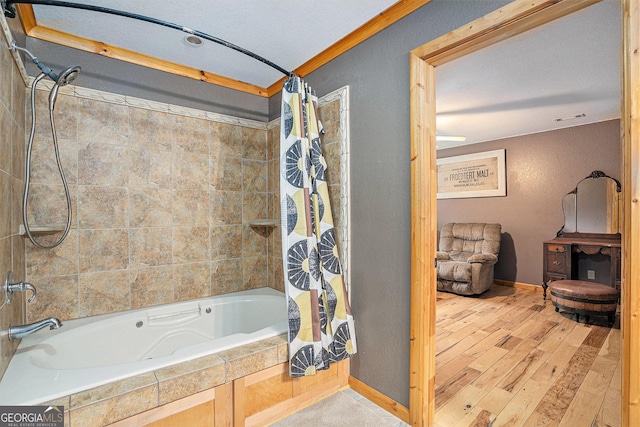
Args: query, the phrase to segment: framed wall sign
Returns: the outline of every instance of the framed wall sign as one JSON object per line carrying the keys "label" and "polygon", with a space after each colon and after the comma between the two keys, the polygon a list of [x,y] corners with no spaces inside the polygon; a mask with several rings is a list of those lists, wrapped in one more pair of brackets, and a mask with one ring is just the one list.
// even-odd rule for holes
{"label": "framed wall sign", "polygon": [[505,149],[437,159],[437,199],[495,197],[506,196],[505,153]]}

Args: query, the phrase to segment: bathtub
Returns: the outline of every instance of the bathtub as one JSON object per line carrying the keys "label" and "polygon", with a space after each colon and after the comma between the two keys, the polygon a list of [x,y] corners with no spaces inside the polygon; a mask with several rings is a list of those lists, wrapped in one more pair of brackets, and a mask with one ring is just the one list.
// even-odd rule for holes
{"label": "bathtub", "polygon": [[43,329],[23,339],[11,361],[0,384],[0,405],[33,405],[170,365],[183,362],[281,334],[287,331],[286,308],[284,294],[269,288],[252,290],[135,310],[67,321],[57,330]]}

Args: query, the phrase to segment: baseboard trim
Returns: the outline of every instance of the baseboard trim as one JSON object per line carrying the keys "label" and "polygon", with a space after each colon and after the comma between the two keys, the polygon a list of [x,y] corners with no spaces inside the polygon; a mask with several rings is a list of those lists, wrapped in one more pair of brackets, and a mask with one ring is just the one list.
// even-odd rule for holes
{"label": "baseboard trim", "polygon": [[501,286],[513,287],[515,288],[531,290],[538,292],[542,292],[542,286],[519,282],[509,281],[494,279],[494,284]]}
{"label": "baseboard trim", "polygon": [[397,402],[366,384],[355,378],[350,375],[348,382],[350,387],[355,391],[382,408],[400,419],[409,425],[409,409],[401,405]]}

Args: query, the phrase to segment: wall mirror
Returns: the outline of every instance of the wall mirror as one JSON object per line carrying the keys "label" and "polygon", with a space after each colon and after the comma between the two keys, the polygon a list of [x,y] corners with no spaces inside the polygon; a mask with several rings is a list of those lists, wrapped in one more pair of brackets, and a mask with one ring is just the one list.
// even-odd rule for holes
{"label": "wall mirror", "polygon": [[617,180],[610,177],[601,171],[593,171],[590,175],[579,182],[574,190],[564,196],[562,200],[562,204],[564,215],[564,225],[559,234],[568,233],[582,233],[615,234],[619,233],[621,224],[620,217],[621,185]]}

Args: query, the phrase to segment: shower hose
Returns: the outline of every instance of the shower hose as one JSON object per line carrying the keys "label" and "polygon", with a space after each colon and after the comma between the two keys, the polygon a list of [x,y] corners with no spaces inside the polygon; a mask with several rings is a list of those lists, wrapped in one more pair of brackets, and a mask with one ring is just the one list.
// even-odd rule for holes
{"label": "shower hose", "polygon": [[52,244],[46,245],[36,242],[29,225],[27,215],[28,199],[30,186],[31,164],[31,156],[35,133],[36,119],[35,94],[37,83],[46,76],[43,72],[34,79],[31,88],[31,128],[29,140],[27,148],[25,163],[25,181],[23,197],[22,213],[25,231],[26,234],[33,245],[41,249],[52,249],[60,245],[68,235],[71,224],[72,211],[71,200],[67,182],[64,173],[61,162],[55,126],[53,102],[49,102],[49,112],[53,141],[56,162],[64,188],[67,206],[67,220],[65,229],[61,237]]}

